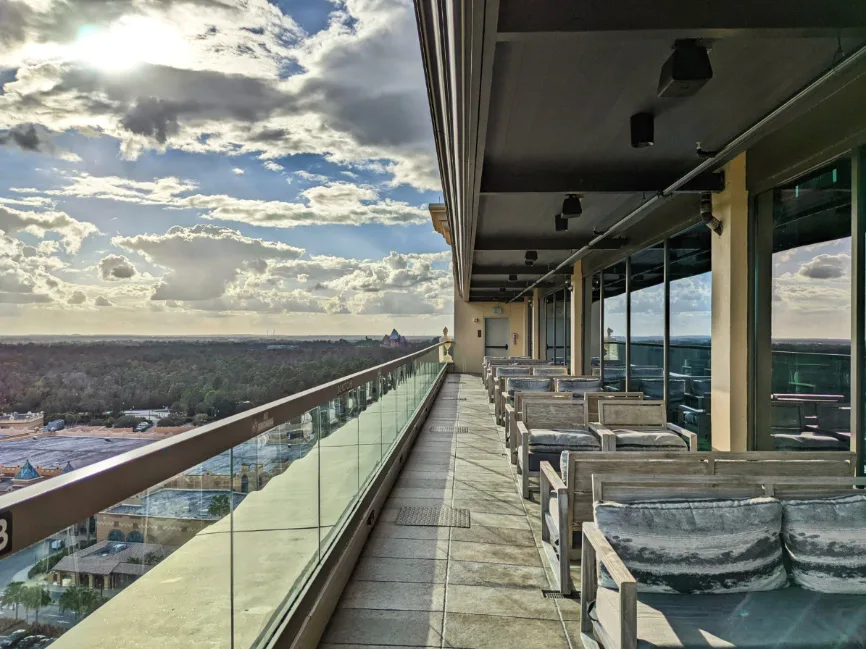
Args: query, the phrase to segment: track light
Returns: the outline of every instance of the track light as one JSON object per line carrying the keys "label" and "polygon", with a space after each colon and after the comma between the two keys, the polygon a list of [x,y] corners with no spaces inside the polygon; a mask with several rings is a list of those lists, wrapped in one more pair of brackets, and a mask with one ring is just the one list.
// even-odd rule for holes
{"label": "track light", "polygon": [[504,293],[506,292],[506,288],[505,287],[501,287],[499,290],[500,293]]}
{"label": "track light", "polygon": [[693,96],[714,76],[707,49],[701,41],[693,39],[683,39],[675,41],[672,54],[664,64],[661,70],[658,87],[658,97],[663,98],[680,98]]}
{"label": "track light", "polygon": [[531,266],[538,260],[538,255],[537,251],[531,250],[525,252],[525,266]]}
{"label": "track light", "polygon": [[567,219],[577,217],[582,214],[582,208],[580,196],[576,194],[567,194],[562,204],[561,218]]}
{"label": "track light", "polygon": [[632,116],[630,120],[631,134],[631,144],[633,148],[645,148],[654,145],[654,116],[649,113],[639,113]]}
{"label": "track light", "polygon": [[566,231],[568,228],[568,223],[567,219],[560,214],[556,214],[554,218],[555,227],[555,231],[558,232]]}
{"label": "track light", "polygon": [[700,206],[700,215],[702,220],[707,227],[717,235],[721,236],[722,228],[722,224],[718,219],[713,216],[712,209],[712,195],[708,192],[701,193]]}
{"label": "track light", "polygon": [[517,275],[515,274],[510,274],[508,277],[508,281],[517,281]]}

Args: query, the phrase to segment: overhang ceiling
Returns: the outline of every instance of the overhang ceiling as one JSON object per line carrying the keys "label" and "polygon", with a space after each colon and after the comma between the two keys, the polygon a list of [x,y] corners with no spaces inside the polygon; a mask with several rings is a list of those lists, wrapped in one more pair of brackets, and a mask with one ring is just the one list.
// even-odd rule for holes
{"label": "overhang ceiling", "polygon": [[[510,297],[559,263],[702,162],[695,149],[719,150],[866,42],[866,4],[841,0],[700,4],[689,0],[609,0],[603,3],[554,0],[427,3],[415,0],[456,264],[455,277],[461,297]],[[714,75],[694,97],[662,100],[656,95],[660,71],[678,38],[700,39],[708,49]],[[707,172],[685,187],[689,199],[658,202],[666,209],[629,225],[601,247],[622,248],[636,229],[646,238],[648,223],[662,232],[669,223],[697,216],[698,190],[720,190],[722,180]],[[651,148],[631,148],[629,118],[640,111],[654,114],[655,144]],[[567,192],[582,194],[583,215],[569,221],[568,232],[555,232],[554,219]],[[853,78],[862,83],[864,68],[860,66],[810,99],[818,103]],[[539,261],[530,269],[523,267],[525,250],[538,250]],[[561,282],[559,274],[545,281]]]}

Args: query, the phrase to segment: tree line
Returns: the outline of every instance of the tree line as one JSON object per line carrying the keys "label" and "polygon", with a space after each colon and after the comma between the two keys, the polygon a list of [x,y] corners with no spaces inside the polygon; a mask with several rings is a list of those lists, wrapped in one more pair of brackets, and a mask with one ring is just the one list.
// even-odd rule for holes
{"label": "tree line", "polygon": [[[44,411],[47,421],[61,417],[71,424],[111,425],[122,416],[123,410],[168,408],[173,415],[165,424],[174,425],[192,420],[200,423],[221,418],[319,385],[394,359],[428,345],[433,341],[398,350],[361,343],[290,342],[272,349],[261,343],[229,341],[157,341],[136,343],[98,342],[81,344],[55,343],[1,344],[0,350],[0,411]],[[122,420],[123,426],[134,425],[136,419]]]}

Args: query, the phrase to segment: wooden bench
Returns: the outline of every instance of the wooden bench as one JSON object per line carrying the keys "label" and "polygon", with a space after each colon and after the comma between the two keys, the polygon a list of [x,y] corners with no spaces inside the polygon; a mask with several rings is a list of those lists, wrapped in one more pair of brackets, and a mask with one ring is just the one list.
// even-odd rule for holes
{"label": "wooden bench", "polygon": [[603,450],[615,450],[619,447],[631,450],[669,450],[680,444],[684,445],[684,450],[697,451],[698,442],[696,434],[667,421],[668,417],[666,402],[662,401],[603,399],[598,402],[598,421],[589,424],[601,439],[604,445]]}
{"label": "wooden bench", "polygon": [[630,391],[628,392],[610,392],[600,391],[598,392],[588,392],[584,394],[584,398],[587,405],[587,421],[591,423],[599,421],[598,412],[598,403],[603,400],[619,399],[632,400],[642,400],[646,397],[643,392]]}
{"label": "wooden bench", "polygon": [[725,452],[634,452],[620,451],[595,453],[566,453],[562,459],[562,478],[548,461],[541,464],[540,488],[543,547],[563,593],[569,593],[571,588],[569,580],[569,560],[578,558],[574,545],[574,534],[579,534],[583,523],[591,521],[593,502],[592,485],[593,475],[628,474],[636,476],[700,476],[749,476],[772,475],[776,476],[837,477],[854,476],[856,467],[856,454],[849,452],[780,452],[776,451],[735,453]]}
{"label": "wooden bench", "polygon": [[[775,590],[722,594],[680,594],[638,593],[638,582],[595,522],[588,522],[582,529],[581,576],[581,641],[584,649],[633,649],[657,646],[703,649],[712,646],[737,647],[744,643],[751,647],[860,647],[866,631],[863,613],[866,608],[866,596],[807,591],[795,584]],[[625,504],[652,501],[772,497],[779,500],[829,498],[860,493],[854,489],[866,486],[866,478],[785,476],[773,475],[679,477],[673,480],[662,477],[607,474],[593,477],[593,494],[595,501]],[[598,565],[602,565],[616,586],[616,590],[598,587]]]}
{"label": "wooden bench", "polygon": [[501,362],[491,363],[488,369],[486,380],[486,384],[488,392],[488,401],[493,404],[495,400],[497,382],[496,381],[498,368],[503,367],[519,367],[524,368],[526,375],[531,375],[533,367],[537,365],[552,365],[553,362],[522,359],[518,361],[509,360],[508,362]]}
{"label": "wooden bench", "polygon": [[569,392],[534,392],[515,392],[513,403],[505,403],[504,408],[506,444],[511,448],[510,440],[512,431],[517,431],[517,422],[523,419],[523,404],[526,399],[539,400],[565,400],[570,401],[575,400],[575,396]]}
{"label": "wooden bench", "polygon": [[[523,497],[529,499],[531,490],[530,477],[539,477],[540,471],[532,465],[547,460],[556,462],[570,442],[587,444],[594,444],[595,448],[586,448],[583,453],[601,452],[602,445],[601,440],[586,426],[584,402],[576,399],[568,400],[524,400],[524,411],[523,420],[517,422],[517,434],[514,439],[519,445],[515,452],[518,469],[521,476],[521,488]],[[549,436],[561,438],[562,444],[551,442],[546,449],[538,448],[533,452],[531,447],[534,435],[546,435],[537,431],[551,431]],[[552,431],[570,431],[556,434]]]}

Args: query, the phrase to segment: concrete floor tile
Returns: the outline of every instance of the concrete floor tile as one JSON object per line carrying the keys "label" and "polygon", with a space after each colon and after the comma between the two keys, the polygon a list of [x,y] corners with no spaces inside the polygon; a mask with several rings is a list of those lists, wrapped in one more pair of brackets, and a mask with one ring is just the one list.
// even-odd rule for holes
{"label": "concrete floor tile", "polygon": [[450,558],[454,560],[463,561],[534,566],[542,566],[538,550],[533,546],[515,546],[470,542],[452,541],[450,548]]}
{"label": "concrete floor tile", "polygon": [[495,527],[511,529],[529,530],[530,528],[526,515],[518,515],[491,513],[473,513],[473,522],[486,527]]}
{"label": "concrete floor tile", "polygon": [[449,528],[441,527],[430,527],[397,525],[393,523],[380,521],[374,528],[371,533],[371,537],[414,539],[432,540],[439,539],[449,539]]}
{"label": "concrete floor tile", "polygon": [[472,649],[570,649],[561,622],[557,621],[510,618],[495,616],[453,613],[446,613],[444,646],[449,648]]}
{"label": "concrete floor tile", "polygon": [[419,647],[441,645],[443,614],[439,612],[397,611],[358,609],[337,609],[331,619],[322,639],[324,643],[398,646],[399,645]]}
{"label": "concrete floor tile", "polygon": [[449,584],[446,613],[464,613],[469,614],[481,612],[485,615],[518,618],[558,620],[559,614],[553,600],[544,598],[541,589],[535,588]]}
{"label": "concrete floor tile", "polygon": [[372,537],[367,540],[364,550],[364,555],[370,557],[402,558],[413,559],[446,559],[448,555],[448,542],[443,540],[426,540]]}
{"label": "concrete floor tile", "polygon": [[531,547],[536,547],[535,540],[530,532],[523,530],[505,528],[487,527],[477,524],[473,521],[471,528],[453,528],[451,534],[451,541],[458,541],[516,546]]}
{"label": "concrete floor tile", "polygon": [[[442,611],[444,607],[445,589],[443,584],[367,581],[351,581],[342,594],[338,607],[344,608],[413,611]],[[493,596],[484,594],[493,601]],[[460,594],[465,600],[465,594]],[[543,600],[549,603],[552,600]]]}
{"label": "concrete floor tile", "polygon": [[550,588],[550,583],[543,568],[534,566],[526,566],[458,561],[453,560],[449,562],[447,580],[449,584],[460,584],[482,586],[509,586],[513,587],[545,589]]}
{"label": "concrete floor tile", "polygon": [[383,558],[375,557],[362,557],[356,567],[351,580],[367,581],[422,583],[445,583],[447,562],[443,560]]}
{"label": "concrete floor tile", "polygon": [[420,487],[416,488],[408,487],[395,487],[390,494],[390,498],[432,498],[437,499],[445,497],[450,498],[453,490],[450,485],[436,488],[430,488]]}

